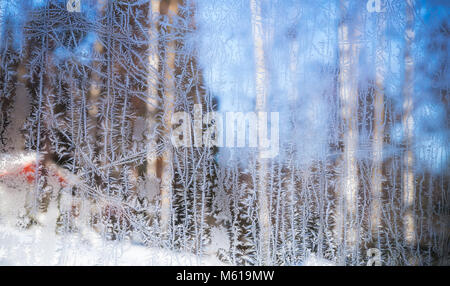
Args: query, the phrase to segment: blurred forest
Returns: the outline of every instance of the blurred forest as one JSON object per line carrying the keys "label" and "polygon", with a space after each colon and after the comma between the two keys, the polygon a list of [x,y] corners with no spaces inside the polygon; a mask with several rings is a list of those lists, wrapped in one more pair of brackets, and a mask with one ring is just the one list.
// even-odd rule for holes
{"label": "blurred forest", "polygon": [[[369,248],[379,249],[382,265],[450,265],[449,112],[449,74],[450,2],[433,0],[80,0],[81,12],[69,12],[65,0],[0,0],[0,224],[24,231],[41,226],[46,214],[53,213],[52,230],[58,236],[82,235],[86,229],[100,235],[105,243],[130,241],[141,246],[191,253],[200,260],[209,255],[230,265],[301,265],[312,255],[339,265],[367,265]],[[181,110],[196,118],[211,112],[279,112],[279,155],[273,158],[262,158],[260,148],[196,145],[180,147],[172,145],[173,130],[181,124],[173,115]],[[188,123],[206,130],[212,121],[194,121]]]}

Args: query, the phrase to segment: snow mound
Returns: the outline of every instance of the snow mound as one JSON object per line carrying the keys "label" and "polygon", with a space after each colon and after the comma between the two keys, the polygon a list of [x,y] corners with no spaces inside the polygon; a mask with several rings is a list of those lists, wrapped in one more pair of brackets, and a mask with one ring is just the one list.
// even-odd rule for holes
{"label": "snow mound", "polygon": [[215,256],[199,257],[189,253],[176,252],[158,248],[151,248],[127,242],[120,242],[104,241],[96,232],[86,232],[82,234],[56,235],[54,231],[46,227],[34,227],[29,230],[21,230],[11,227],[0,226],[0,265],[5,266],[88,266],[103,265],[134,266],[173,266],[224,265]]}
{"label": "snow mound", "polygon": [[52,202],[49,207],[47,212],[40,214],[38,218],[39,224],[32,226],[28,229],[21,229],[11,224],[0,224],[0,265],[35,266],[62,266],[67,265],[80,266],[103,265],[158,266],[170,266],[223,265],[214,255],[200,257],[190,253],[177,252],[159,248],[151,248],[128,241],[106,241],[96,232],[86,227],[75,233],[58,235],[56,231],[56,221],[58,214],[56,203]]}
{"label": "snow mound", "polygon": [[309,254],[309,255],[301,265],[302,266],[336,266],[336,264],[332,261],[322,258],[318,257],[314,254]]}

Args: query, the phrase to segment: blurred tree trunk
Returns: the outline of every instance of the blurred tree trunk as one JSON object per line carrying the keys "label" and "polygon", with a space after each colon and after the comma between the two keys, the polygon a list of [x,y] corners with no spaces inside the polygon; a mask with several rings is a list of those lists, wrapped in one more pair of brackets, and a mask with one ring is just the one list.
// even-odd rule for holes
{"label": "blurred tree trunk", "polygon": [[[338,29],[339,61],[339,95],[341,106],[341,118],[343,122],[343,152],[341,161],[342,167],[342,180],[338,192],[338,201],[336,217],[336,229],[337,239],[340,245],[345,249],[353,247],[357,240],[356,219],[358,208],[357,194],[359,181],[358,176],[357,152],[358,146],[358,69],[358,61],[360,45],[357,41],[359,41],[359,27],[356,27],[357,23],[351,21],[350,1],[346,0],[340,0],[341,20]],[[346,254],[341,252],[340,259],[345,259]]]}
{"label": "blurred tree trunk", "polygon": [[384,89],[385,75],[385,63],[384,58],[385,44],[385,32],[386,20],[384,15],[380,14],[377,18],[377,46],[375,52],[375,76],[374,99],[374,122],[372,151],[373,153],[373,166],[371,182],[371,186],[372,190],[371,195],[371,216],[370,221],[372,234],[375,238],[378,243],[379,241],[380,230],[381,224],[381,207],[382,185],[383,173],[382,175],[383,156],[383,152],[385,117]]}
{"label": "blurred tree trunk", "polygon": [[[102,68],[103,64],[101,59],[105,51],[104,47],[99,39],[96,39],[93,45],[94,54],[97,56],[98,60],[92,63],[93,70],[91,71],[90,86],[86,105],[89,107],[87,114],[87,122],[92,122],[92,127],[88,131],[87,142],[85,142],[89,151],[88,158],[93,164],[91,164],[92,174],[90,179],[92,186],[100,182],[98,174],[94,171],[96,158],[97,158],[100,151],[100,147],[99,143],[101,139],[100,132],[100,122],[98,114],[99,113],[100,97],[103,88],[103,80],[101,77]],[[106,1],[102,1],[100,5],[97,5],[97,17],[101,18],[105,16]]]}
{"label": "blurred tree trunk", "polygon": [[416,229],[414,215],[415,189],[414,182],[414,156],[412,148],[413,146],[414,119],[412,114],[413,112],[414,72],[414,61],[412,55],[412,44],[415,36],[414,27],[414,0],[406,0],[406,21],[404,63],[404,67],[403,100],[403,113],[402,120],[405,150],[403,160],[402,188],[403,194],[403,232],[406,243],[409,247],[413,247],[416,242]]}
{"label": "blurred tree trunk", "polygon": [[[254,48],[255,66],[255,80],[256,102],[255,110],[259,118],[260,112],[266,112],[267,102],[267,89],[268,73],[265,64],[264,41],[264,34],[261,10],[261,3],[257,0],[252,0],[251,5],[252,29]],[[261,157],[261,137],[263,125],[261,121],[258,118],[258,134],[260,149],[257,164],[257,174],[258,182],[257,186],[259,209],[259,219],[260,243],[261,265],[271,265],[270,244],[270,237],[271,227],[269,206],[267,192],[267,159]]]}
{"label": "blurred tree trunk", "polygon": [[[288,93],[288,100],[290,116],[290,122],[292,145],[293,146],[291,151],[294,155],[296,151],[294,146],[296,139],[300,135],[296,132],[298,128],[296,120],[297,102],[299,94],[298,84],[299,72],[299,38],[296,30],[292,37],[292,42],[290,50],[289,65],[290,80],[291,84]],[[293,159],[289,169],[290,174],[286,176],[287,180],[287,184],[286,188],[288,193],[287,197],[288,201],[286,204],[288,206],[289,218],[289,241],[291,246],[289,250],[291,257],[291,264],[298,260],[297,254],[298,250],[296,238],[297,226],[295,217],[296,209],[298,205],[296,185],[297,179],[297,168]],[[320,245],[318,252],[321,252]]]}
{"label": "blurred tree trunk", "polygon": [[[161,76],[163,79],[161,101],[162,99],[162,138],[164,146],[163,154],[158,158],[157,165],[157,174],[160,179],[161,197],[161,229],[163,234],[166,235],[169,229],[173,183],[174,174],[173,173],[173,147],[170,141],[170,137],[172,130],[172,124],[171,122],[174,111],[175,97],[175,69],[176,43],[175,39],[167,39],[166,36],[174,31],[173,25],[164,25],[160,22],[159,29],[160,40],[159,43],[160,54],[162,58],[161,62],[159,66],[161,70]],[[166,17],[166,21],[173,23],[173,16],[177,15],[178,11],[178,0],[162,0],[160,4],[160,12],[161,16]]]}
{"label": "blurred tree trunk", "polygon": [[149,55],[148,62],[149,60],[148,79],[148,93],[147,114],[146,118],[147,122],[147,127],[146,129],[150,134],[148,143],[147,162],[146,172],[148,177],[157,178],[157,138],[153,138],[152,135],[156,136],[156,129],[158,124],[157,119],[157,113],[159,104],[158,95],[159,73],[158,74],[160,61],[159,57],[158,40],[158,23],[160,8],[160,0],[150,0],[151,9],[150,18],[149,37],[150,41],[149,46]]}
{"label": "blurred tree trunk", "polygon": [[[0,59],[1,57],[0,67],[0,152],[23,151],[25,147],[22,135],[20,131],[29,115],[31,106],[29,95],[26,86],[26,69],[24,61],[24,55],[20,55],[20,52],[14,48],[14,33],[13,26],[11,22],[10,16],[3,16],[0,20]],[[9,9],[7,5],[4,9]]]}

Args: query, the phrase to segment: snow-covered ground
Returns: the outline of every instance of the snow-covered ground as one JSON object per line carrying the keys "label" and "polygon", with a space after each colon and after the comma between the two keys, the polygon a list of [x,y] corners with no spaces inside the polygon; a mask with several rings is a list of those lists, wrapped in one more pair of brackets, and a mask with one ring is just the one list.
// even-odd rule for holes
{"label": "snow-covered ground", "polygon": [[333,262],[329,260],[322,258],[316,256],[316,255],[312,253],[308,255],[308,256],[302,264],[299,265],[302,266],[335,266],[337,265]]}
{"label": "snow-covered ground", "polygon": [[135,266],[196,265],[223,265],[214,255],[199,258],[192,254],[186,253],[178,253],[171,251],[162,249],[146,247],[128,242],[123,242],[119,243],[102,240],[100,236],[92,231],[81,234],[61,235],[56,235],[54,227],[50,226],[35,226],[28,230],[20,230],[14,227],[0,226],[0,265],[77,265],[81,266],[94,265],[131,265]]}
{"label": "snow-covered ground", "polygon": [[[195,266],[199,265],[218,266],[227,266],[214,255],[211,255],[199,258],[192,254],[186,253],[176,253],[165,249],[145,247],[128,242],[115,243],[102,240],[99,235],[91,231],[83,234],[61,235],[56,235],[53,227],[34,227],[28,230],[22,230],[12,227],[0,226],[0,265],[60,265],[88,266],[93,265],[146,266]],[[334,266],[333,262],[319,258],[312,254],[300,266]]]}
{"label": "snow-covered ground", "polygon": [[164,249],[147,247],[130,241],[123,242],[109,241],[104,240],[97,232],[87,227],[81,228],[79,232],[70,234],[57,234],[56,229],[58,213],[58,209],[55,202],[51,202],[47,212],[39,214],[36,218],[37,223],[26,229],[21,229],[16,225],[26,199],[26,194],[29,190],[17,187],[11,188],[0,185],[0,265],[133,265],[139,266],[190,265],[223,265],[211,251],[211,255],[200,257],[190,253],[177,252]]}
{"label": "snow-covered ground", "polygon": [[[68,265],[80,266],[99,265],[156,266],[194,266],[198,265],[219,266],[227,266],[216,257],[216,249],[223,244],[220,233],[213,234],[213,240],[208,250],[209,255],[201,257],[188,253],[176,252],[164,249],[147,247],[130,242],[122,242],[106,241],[95,231],[86,229],[76,234],[57,235],[55,230],[57,213],[56,208],[51,206],[45,215],[40,216],[39,225],[34,225],[28,229],[24,230],[12,225],[0,224],[0,265],[24,265],[28,266],[39,265],[59,266]],[[314,254],[310,254],[302,266],[333,266],[332,262],[315,256]]]}

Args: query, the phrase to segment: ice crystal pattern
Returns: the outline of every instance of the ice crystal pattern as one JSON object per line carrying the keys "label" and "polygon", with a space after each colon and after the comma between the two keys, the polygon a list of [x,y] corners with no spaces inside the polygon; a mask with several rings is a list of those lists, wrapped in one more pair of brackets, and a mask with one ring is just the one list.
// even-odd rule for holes
{"label": "ice crystal pattern", "polygon": [[[266,265],[366,265],[368,249],[379,249],[382,265],[449,265],[449,172],[449,11],[448,1],[400,0],[380,1],[382,7],[368,10],[366,1],[338,0],[81,0],[80,12],[67,11],[66,0],[0,0],[0,264],[137,264],[144,265],[195,264]],[[198,145],[175,147],[171,141],[173,132],[182,122],[173,118],[180,110],[200,119],[213,112],[280,112],[279,136],[280,152],[275,158],[261,158],[259,148],[220,148]],[[195,120],[187,123],[206,131],[215,121]],[[202,134],[192,134],[192,143],[201,140]]]}

